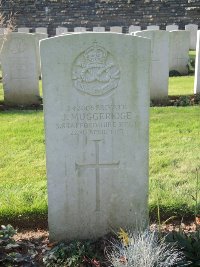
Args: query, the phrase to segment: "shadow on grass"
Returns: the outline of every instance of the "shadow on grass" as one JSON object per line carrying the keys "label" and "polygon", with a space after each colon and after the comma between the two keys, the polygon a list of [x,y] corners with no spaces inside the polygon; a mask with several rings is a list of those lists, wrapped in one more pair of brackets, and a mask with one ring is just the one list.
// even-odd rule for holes
{"label": "shadow on grass", "polygon": [[[20,230],[35,230],[39,229],[44,230],[48,230],[48,216],[47,212],[45,213],[33,212],[35,213],[17,214],[13,215],[9,214],[1,214],[0,217],[0,225],[5,225],[10,224],[15,228],[19,229]],[[178,207],[170,207],[160,206],[160,210],[161,220],[162,221],[168,220],[170,217],[175,216],[175,220],[182,220],[187,222],[190,221],[194,221],[194,211],[186,205],[182,205]],[[150,222],[156,222],[158,221],[157,212],[157,208],[155,205],[149,207],[149,216]]]}
{"label": "shadow on grass", "polygon": [[0,225],[5,225],[10,224],[15,228],[19,229],[20,230],[35,230],[39,229],[46,230],[48,229],[48,217],[47,213],[40,214],[38,213],[28,213],[26,214],[19,214],[11,215],[1,214],[0,217]]}

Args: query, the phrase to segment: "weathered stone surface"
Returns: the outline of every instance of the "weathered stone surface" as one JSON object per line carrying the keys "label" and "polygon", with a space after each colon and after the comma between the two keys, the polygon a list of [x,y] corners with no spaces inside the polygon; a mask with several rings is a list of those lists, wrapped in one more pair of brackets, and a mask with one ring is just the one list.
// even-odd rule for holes
{"label": "weathered stone surface", "polygon": [[42,33],[47,34],[47,28],[45,27],[37,27],[35,30],[36,33]]}
{"label": "weathered stone surface", "polygon": [[155,100],[166,99],[168,96],[168,89],[169,67],[169,32],[165,31],[157,30],[144,30],[146,31],[142,31],[134,33],[135,36],[139,36],[144,37],[151,39],[151,77],[150,96],[151,100]]}
{"label": "weathered stone surface", "polygon": [[29,33],[29,31],[30,29],[26,27],[20,27],[19,29],[18,27],[18,32],[23,33]]}
{"label": "weathered stone surface", "polygon": [[86,32],[86,28],[84,27],[75,27],[74,30],[74,32]]}
{"label": "weathered stone surface", "polygon": [[0,34],[4,34],[5,30],[5,28],[0,28]]}
{"label": "weathered stone surface", "polygon": [[190,33],[190,49],[191,49],[195,50],[196,48],[197,37],[198,25],[194,24],[187,24],[189,25],[185,25],[185,30],[189,31]]}
{"label": "weathered stone surface", "polygon": [[3,46],[5,38],[5,35],[4,34],[0,34],[0,65],[1,63],[1,58]]}
{"label": "weathered stone surface", "polygon": [[56,29],[56,34],[57,36],[68,32],[68,28],[64,27],[59,27],[57,28]]}
{"label": "weathered stone surface", "polygon": [[40,103],[39,94],[39,85],[37,68],[36,53],[36,45],[35,38],[34,34],[20,33],[11,33],[7,35],[3,46],[1,60],[3,77],[4,99],[6,104],[21,105],[38,104]]}
{"label": "weathered stone surface", "polygon": [[149,25],[148,27],[147,25],[147,30],[159,30],[161,28],[159,26],[155,25]]}
{"label": "weathered stone surface", "polygon": [[93,27],[93,32],[105,32],[105,27]]}
{"label": "weathered stone surface", "polygon": [[179,28],[179,26],[174,24],[172,25],[167,25],[166,27],[166,31],[171,31],[180,29]]}
{"label": "weathered stone surface", "polygon": [[195,70],[194,89],[194,92],[195,94],[200,93],[200,30],[198,30],[197,35],[197,40],[196,53]]}
{"label": "weathered stone surface", "polygon": [[41,75],[41,66],[40,57],[40,53],[39,44],[41,40],[48,38],[48,34],[42,33],[35,33],[36,43],[36,57],[37,63],[38,77],[42,76]]}
{"label": "weathered stone surface", "polygon": [[140,26],[136,26],[132,25],[129,27],[129,33],[138,32],[136,31],[141,31],[141,27]]}
{"label": "weathered stone surface", "polygon": [[48,182],[48,209],[50,236],[51,240],[73,239],[98,237],[120,227],[133,227],[147,220],[148,170],[148,127],[150,59],[151,48],[150,40],[129,35],[124,35],[112,33],[83,33],[61,36],[41,41],[41,52],[46,139],[47,170]]}
{"label": "weathered stone surface", "polygon": [[182,30],[183,31],[180,30],[176,31],[172,31],[168,33],[170,33],[169,60],[169,69],[170,71],[175,70],[184,75],[189,73],[188,72],[189,50],[190,34],[188,31]]}
{"label": "weathered stone surface", "polygon": [[120,26],[113,26],[111,27],[110,28],[110,32],[121,33],[122,33],[122,27]]}

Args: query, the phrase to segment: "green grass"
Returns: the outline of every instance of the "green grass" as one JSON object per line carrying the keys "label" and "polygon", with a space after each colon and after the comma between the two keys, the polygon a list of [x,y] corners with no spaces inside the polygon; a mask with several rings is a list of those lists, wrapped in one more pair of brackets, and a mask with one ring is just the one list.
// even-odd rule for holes
{"label": "green grass", "polygon": [[196,55],[196,51],[195,50],[191,50],[190,49],[189,54],[190,59],[195,59]]}
{"label": "green grass", "polygon": [[192,95],[194,92],[194,76],[183,76],[179,77],[170,77],[169,80],[169,90],[168,92],[169,96],[178,95]]}
{"label": "green grass", "polygon": [[0,113],[0,123],[1,127],[0,136],[0,190],[1,194],[0,201],[0,216],[6,216],[18,214],[19,215],[26,213],[42,213],[47,210],[46,193],[46,176],[45,163],[44,140],[43,117],[43,112],[27,111],[9,111]]}
{"label": "green grass", "polygon": [[[155,218],[157,203],[157,193],[159,192],[160,203],[163,217],[168,217],[174,214],[191,214],[194,209],[194,201],[191,199],[195,189],[195,169],[200,166],[200,106],[192,107],[168,107],[150,108],[150,127],[150,209],[151,213]],[[1,194],[0,201],[0,218],[7,218],[33,215],[37,217],[47,213],[46,167],[45,166],[45,149],[44,138],[43,115],[43,111],[14,111],[5,111],[0,113],[0,123],[1,127],[0,136],[0,190]]]}
{"label": "green grass", "polygon": [[188,214],[193,212],[194,202],[191,198],[195,191],[195,174],[196,168],[200,167],[200,116],[200,106],[194,107],[175,107],[151,108],[150,131],[150,206],[152,211],[156,209],[157,192],[160,199],[160,203],[161,207],[168,216],[172,215],[174,213],[178,213],[183,215],[182,210]]}

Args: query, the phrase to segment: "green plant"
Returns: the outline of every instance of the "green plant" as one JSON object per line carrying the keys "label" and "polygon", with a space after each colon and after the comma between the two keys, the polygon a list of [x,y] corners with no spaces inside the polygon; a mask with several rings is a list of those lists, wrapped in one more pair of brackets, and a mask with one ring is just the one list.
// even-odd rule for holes
{"label": "green plant", "polygon": [[194,74],[195,70],[195,59],[189,59],[188,62],[187,66],[188,68],[188,74],[191,74],[189,75]]}
{"label": "green plant", "polygon": [[198,93],[194,95],[194,104],[200,104],[200,93]]}
{"label": "green plant", "polygon": [[24,243],[20,241],[16,242],[13,238],[13,237],[17,232],[11,225],[7,225],[7,226],[2,225],[0,231],[0,266],[3,267],[17,267],[28,266],[26,267],[36,266],[35,263],[35,258],[37,254],[37,253],[33,247],[34,246],[28,246],[27,244],[29,243]]}
{"label": "green plant", "polygon": [[9,243],[14,240],[12,238],[17,232],[12,226],[8,224],[7,226],[3,225],[1,225],[0,234],[0,245],[2,244]]}
{"label": "green plant", "polygon": [[191,105],[191,101],[189,96],[180,96],[174,103],[175,106],[187,106]]}
{"label": "green plant", "polygon": [[194,232],[188,233],[187,234],[183,232],[181,228],[180,228],[179,232],[173,231],[168,234],[165,238],[165,241],[174,245],[183,252],[185,256],[188,263],[193,264],[190,266],[200,266],[200,231],[198,230]]}
{"label": "green plant", "polygon": [[181,76],[180,72],[179,72],[176,70],[173,70],[169,71],[169,77],[176,77]]}
{"label": "green plant", "polygon": [[47,252],[43,259],[43,263],[44,263],[46,267],[63,267],[67,266],[68,267],[91,266],[96,267],[100,266],[99,259],[99,257],[95,252],[93,243],[89,241],[79,242],[81,241],[74,241],[68,244],[64,243],[60,243],[54,247],[54,248]]}

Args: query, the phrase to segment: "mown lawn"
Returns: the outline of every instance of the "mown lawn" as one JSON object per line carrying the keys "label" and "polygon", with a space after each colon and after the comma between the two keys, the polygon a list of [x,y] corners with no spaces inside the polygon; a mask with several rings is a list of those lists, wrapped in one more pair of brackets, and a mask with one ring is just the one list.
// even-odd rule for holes
{"label": "mown lawn", "polygon": [[152,210],[155,210],[157,198],[159,201],[161,207],[166,214],[178,213],[184,215],[184,212],[188,213],[192,212],[194,205],[193,195],[195,195],[196,181],[196,169],[199,168],[199,177],[200,175],[200,106],[194,107],[175,107],[151,108],[150,125],[150,206]]}
{"label": "mown lawn", "polygon": [[[154,107],[150,109],[150,208],[151,214],[155,217],[158,197],[162,212],[161,216],[168,217],[174,214],[184,215],[193,213],[194,207],[194,202],[192,198],[195,191],[195,172],[196,168],[200,167],[200,106],[193,107]],[[1,127],[0,136],[0,190],[1,194],[0,199],[0,218],[23,217],[31,214],[37,216],[47,213],[47,199],[46,180],[45,153],[43,115],[43,111],[5,111],[0,113],[0,123]]]}
{"label": "mown lawn", "polygon": [[0,188],[1,195],[0,198],[0,216],[28,213],[41,213],[46,212],[47,208],[46,187],[45,153],[43,121],[43,113],[34,111],[14,111],[0,112],[0,123],[1,127],[0,134]]}
{"label": "mown lawn", "polygon": [[[184,76],[180,77],[170,77],[169,80],[169,85],[168,92],[169,96],[176,95],[192,95],[194,91],[193,86],[194,88],[193,82],[194,84],[194,76]],[[1,81],[0,83],[0,103],[2,103],[4,99],[3,88]],[[42,96],[42,81],[39,81],[39,84],[40,96]]]}
{"label": "mown lawn", "polygon": [[169,80],[169,85],[168,92],[169,96],[177,95],[190,95],[194,94],[194,76],[183,76],[179,77],[170,77]]}

